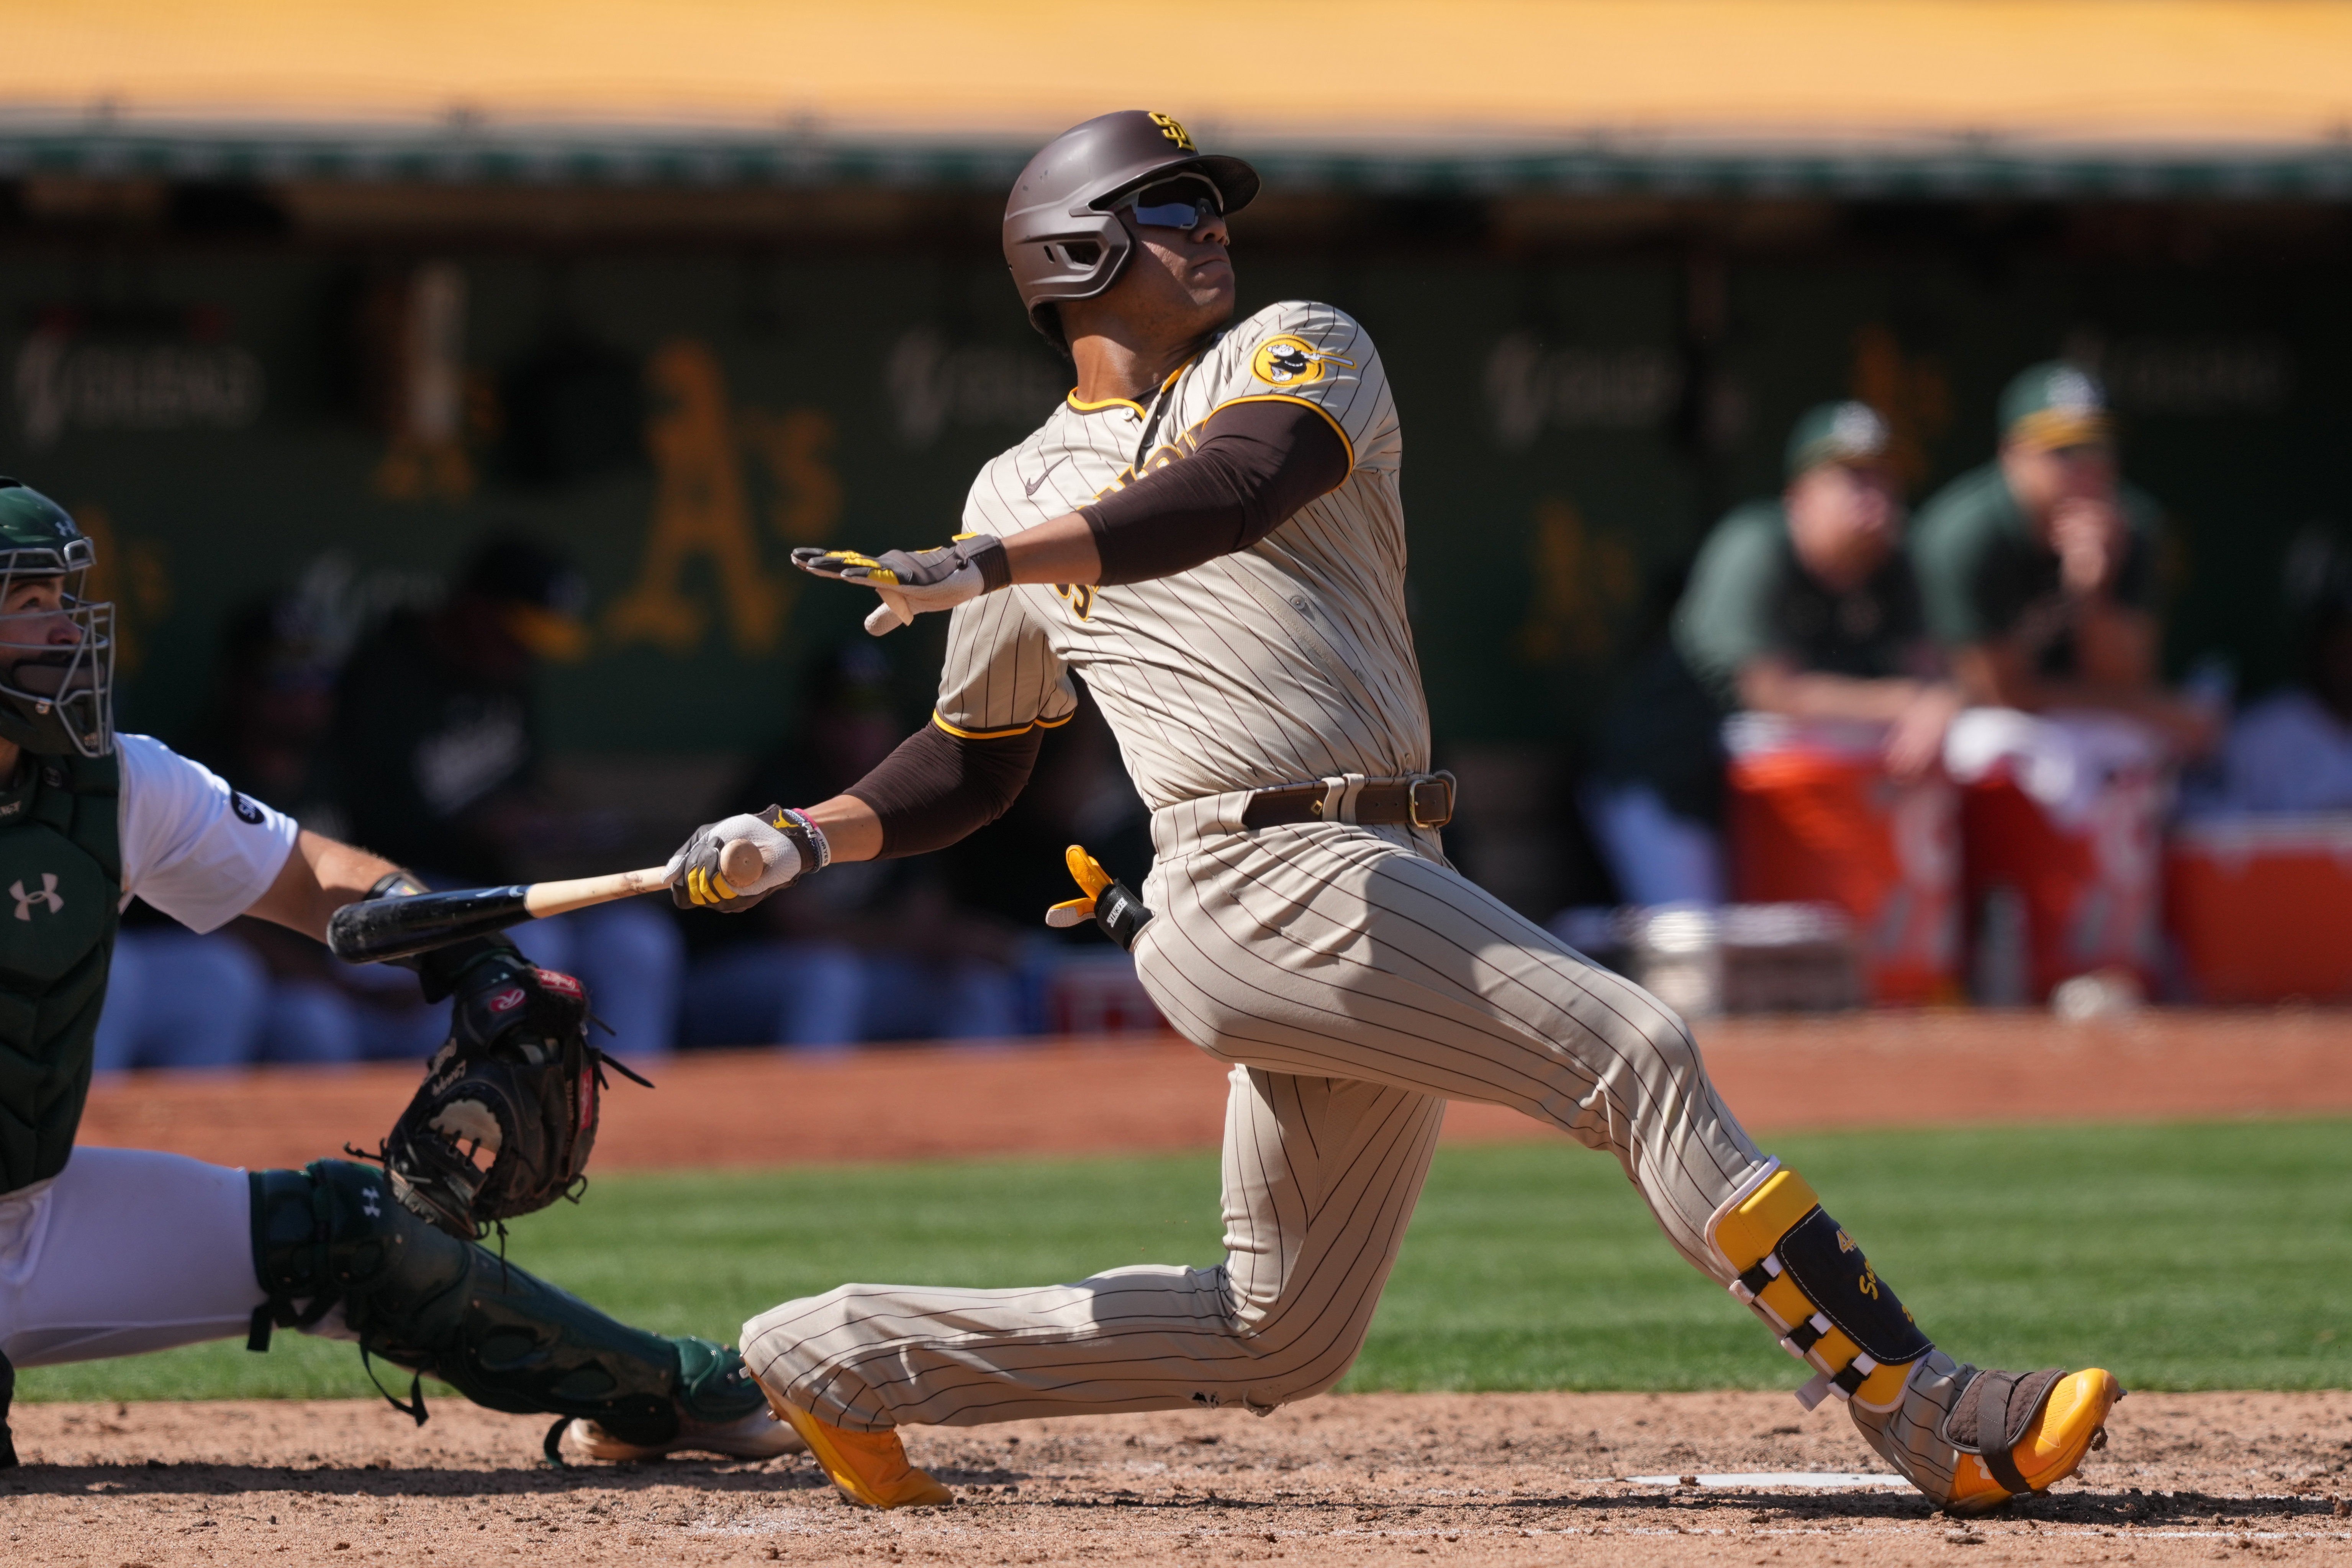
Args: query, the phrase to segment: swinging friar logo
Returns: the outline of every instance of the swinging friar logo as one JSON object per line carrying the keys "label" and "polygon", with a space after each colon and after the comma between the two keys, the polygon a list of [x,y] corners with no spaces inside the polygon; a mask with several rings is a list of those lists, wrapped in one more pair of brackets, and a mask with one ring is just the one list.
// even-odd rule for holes
{"label": "swinging friar logo", "polygon": [[61,913],[65,901],[58,892],[58,875],[53,873],[43,873],[41,876],[42,887],[28,894],[22,880],[12,883],[8,890],[16,904],[15,915],[16,920],[30,922],[34,906],[45,904],[51,915]]}
{"label": "swinging friar logo", "polygon": [[1297,336],[1283,334],[1266,340],[1255,352],[1251,365],[1256,379],[1279,386],[1305,384],[1324,379],[1327,365],[1352,369],[1355,362],[1326,352]]}

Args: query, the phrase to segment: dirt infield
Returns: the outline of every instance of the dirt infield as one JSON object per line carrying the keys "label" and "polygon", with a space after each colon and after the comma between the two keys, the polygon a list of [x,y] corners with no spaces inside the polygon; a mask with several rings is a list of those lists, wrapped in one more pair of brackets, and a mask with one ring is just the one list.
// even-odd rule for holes
{"label": "dirt infield", "polygon": [[[2352,1112],[2352,1013],[2149,1011],[2126,1022],[2067,1026],[2041,1014],[1927,1013],[1853,1015],[1832,1019],[1716,1021],[1699,1030],[1711,1071],[1741,1120],[1755,1132],[2020,1120],[2181,1119]],[[951,1049],[897,1049],[820,1057],[757,1051],[688,1056],[648,1065],[658,1091],[615,1085],[595,1156],[598,1170],[796,1164],[1004,1155],[1145,1152],[1213,1147],[1222,1133],[1224,1088],[1219,1065],[1179,1040],[1150,1038]],[[417,1082],[415,1067],[398,1064],[355,1069],[136,1074],[95,1087],[81,1136],[89,1144],[171,1150],[232,1166],[298,1166],[352,1142],[373,1147]],[[1450,1109],[1444,1135],[1459,1142],[1554,1136],[1513,1111],[1459,1102]]]}
{"label": "dirt infield", "polygon": [[840,1504],[804,1457],[751,1465],[677,1460],[645,1467],[558,1471],[535,1465],[537,1424],[444,1402],[423,1430],[379,1404],[35,1406],[18,1413],[30,1468],[0,1475],[0,1561],[112,1568],[206,1568],[357,1563],[2174,1563],[2243,1557],[2352,1562],[2352,1523],[2342,1502],[2352,1395],[2152,1395],[2126,1399],[2110,1423],[2111,1445],[2060,1491],[1968,1526],[1933,1514],[1912,1491],[1850,1484],[1811,1491],[1757,1485],[1637,1484],[1613,1478],[1781,1471],[1883,1472],[1834,1408],[1804,1415],[1786,1395],[1344,1395],[1309,1401],[1261,1419],[1214,1411],[910,1432],[909,1450],[958,1490],[957,1506],[877,1516]]}
{"label": "dirt infield", "polygon": [[[1928,1561],[2166,1563],[2244,1556],[2352,1563],[2352,1393],[2142,1396],[2125,1402],[2078,1483],[1972,1526],[1933,1515],[1914,1493],[1853,1479],[1812,1490],[1722,1476],[1884,1471],[1833,1407],[1807,1416],[1785,1395],[1368,1395],[1314,1399],[1260,1420],[1221,1411],[909,1432],[909,1448],[959,1490],[958,1506],[878,1517],[839,1504],[807,1459],[556,1471],[537,1463],[540,1425],[442,1399],[423,1430],[377,1402],[20,1406],[15,1417],[27,1468],[0,1474],[0,1563],[127,1568],[550,1560],[594,1563],[1377,1562],[1895,1564]],[[2037,1016],[1926,1015],[1711,1024],[1701,1032],[1713,1071],[1744,1120],[1760,1131],[1953,1122],[2189,1118],[2352,1112],[2352,1015],[2150,1014],[2124,1024],[2068,1028]],[[793,1058],[766,1052],[662,1062],[657,1093],[617,1088],[597,1155],[599,1169],[1186,1149],[1217,1142],[1223,1089],[1218,1066],[1181,1042],[1146,1040]],[[84,1128],[87,1141],[177,1150],[227,1164],[295,1164],[379,1134],[415,1084],[415,1069],[142,1076],[100,1085]],[[1496,1107],[1455,1104],[1445,1134],[1457,1141],[1554,1136]]]}

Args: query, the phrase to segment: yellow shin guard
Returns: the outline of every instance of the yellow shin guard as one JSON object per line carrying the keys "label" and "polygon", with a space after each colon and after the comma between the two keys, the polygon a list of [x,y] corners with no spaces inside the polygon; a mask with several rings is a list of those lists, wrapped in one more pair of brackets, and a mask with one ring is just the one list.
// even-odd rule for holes
{"label": "yellow shin guard", "polygon": [[1816,1375],[1797,1395],[1808,1410],[1832,1394],[1882,1411],[1898,1401],[1911,1364],[1933,1347],[1892,1291],[1879,1281],[1860,1248],[1823,1212],[1811,1185],[1791,1170],[1776,1168],[1748,1195],[1733,1203],[1716,1221],[1709,1239],[1738,1276],[1729,1289],[1773,1328],[1785,1350],[1814,1369]]}

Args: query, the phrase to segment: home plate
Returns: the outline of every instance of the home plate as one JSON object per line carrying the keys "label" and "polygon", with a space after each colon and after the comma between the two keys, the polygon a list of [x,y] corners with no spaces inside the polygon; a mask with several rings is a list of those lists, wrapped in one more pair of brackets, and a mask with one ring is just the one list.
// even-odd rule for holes
{"label": "home plate", "polygon": [[1631,1483],[1666,1486],[1685,1485],[1693,1480],[1702,1488],[1849,1490],[1857,1489],[1907,1489],[1912,1484],[1900,1476],[1889,1474],[1821,1472],[1748,1472],[1744,1473],[1685,1475],[1649,1475],[1626,1478]]}

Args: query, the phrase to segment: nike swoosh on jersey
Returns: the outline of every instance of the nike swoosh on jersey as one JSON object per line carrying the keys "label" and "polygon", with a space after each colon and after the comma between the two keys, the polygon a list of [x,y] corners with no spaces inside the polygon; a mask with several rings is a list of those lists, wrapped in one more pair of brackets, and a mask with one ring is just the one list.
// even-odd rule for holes
{"label": "nike swoosh on jersey", "polygon": [[1066,455],[1056,459],[1039,474],[1035,479],[1024,482],[1024,498],[1032,498],[1055,469],[1067,460]]}

